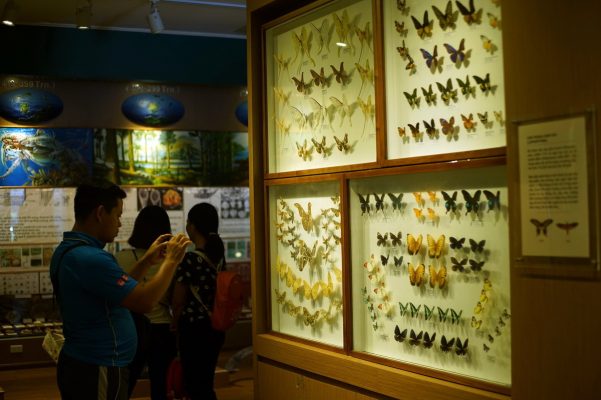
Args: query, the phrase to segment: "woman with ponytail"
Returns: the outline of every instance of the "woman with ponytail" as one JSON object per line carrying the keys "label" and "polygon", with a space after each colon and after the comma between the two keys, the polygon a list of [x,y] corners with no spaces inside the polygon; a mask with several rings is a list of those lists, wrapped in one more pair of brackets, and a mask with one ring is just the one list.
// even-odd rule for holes
{"label": "woman with ponytail", "polygon": [[184,259],[177,269],[175,276],[176,281],[172,298],[173,324],[178,336],[180,357],[183,371],[184,387],[190,399],[217,400],[213,387],[215,370],[219,354],[225,338],[225,332],[212,329],[210,315],[215,297],[217,273],[225,268],[225,251],[223,242],[218,233],[218,216],[216,208],[208,203],[198,203],[188,211],[186,230],[196,249],[187,253]]}

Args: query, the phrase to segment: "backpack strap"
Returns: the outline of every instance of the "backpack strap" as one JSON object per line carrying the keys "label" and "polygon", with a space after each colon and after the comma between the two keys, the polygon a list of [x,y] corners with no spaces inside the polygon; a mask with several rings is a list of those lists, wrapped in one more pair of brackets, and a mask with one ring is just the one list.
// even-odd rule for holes
{"label": "backpack strap", "polygon": [[56,265],[57,265],[56,269],[55,274],[50,274],[50,277],[53,288],[53,301],[58,298],[59,290],[59,277],[60,267],[63,259],[66,253],[77,247],[89,245],[87,241],[79,239],[69,240],[76,242],[65,249],[59,257]]}
{"label": "backpack strap", "polygon": [[[192,252],[196,254],[205,261],[206,261],[208,265],[215,269],[218,273],[224,264],[221,260],[217,267],[214,264],[203,251],[195,250]],[[188,285],[192,294],[200,303],[210,317],[211,317],[212,313],[203,301],[200,296],[197,289],[194,288],[190,285]]]}

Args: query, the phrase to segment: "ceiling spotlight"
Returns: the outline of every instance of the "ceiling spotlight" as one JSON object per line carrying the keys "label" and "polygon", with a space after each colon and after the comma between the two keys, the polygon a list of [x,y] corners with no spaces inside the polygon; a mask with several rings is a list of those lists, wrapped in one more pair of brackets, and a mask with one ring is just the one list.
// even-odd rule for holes
{"label": "ceiling spotlight", "polygon": [[91,25],[92,9],[92,0],[85,0],[78,3],[80,4],[76,6],[76,27],[79,29],[89,29]]}
{"label": "ceiling spotlight", "polygon": [[2,19],[1,19],[3,24],[9,26],[14,26],[14,23],[17,9],[15,4],[13,0],[8,0],[6,4],[2,13]]}
{"label": "ceiling spotlight", "polygon": [[160,0],[150,0],[150,11],[147,17],[150,29],[152,33],[159,33],[163,31],[164,27],[161,17],[159,13],[157,5]]}

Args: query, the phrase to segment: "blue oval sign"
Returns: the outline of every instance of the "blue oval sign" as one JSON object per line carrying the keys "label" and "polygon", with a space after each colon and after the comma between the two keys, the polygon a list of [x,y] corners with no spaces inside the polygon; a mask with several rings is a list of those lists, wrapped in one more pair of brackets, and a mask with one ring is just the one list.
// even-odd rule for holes
{"label": "blue oval sign", "polygon": [[61,99],[53,93],[44,90],[31,88],[20,88],[0,94],[0,116],[5,119],[12,122],[22,124],[35,124],[48,121],[55,118],[63,112],[63,103]]}
{"label": "blue oval sign", "polygon": [[122,112],[127,119],[139,125],[155,127],[160,127],[170,125],[180,120],[183,116],[185,111],[183,105],[177,100],[167,95],[144,93],[131,96],[122,103]]}

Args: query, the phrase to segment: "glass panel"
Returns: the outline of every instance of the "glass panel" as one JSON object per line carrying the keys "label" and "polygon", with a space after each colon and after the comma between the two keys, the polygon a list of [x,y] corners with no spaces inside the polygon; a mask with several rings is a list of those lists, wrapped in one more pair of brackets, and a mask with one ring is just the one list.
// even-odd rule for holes
{"label": "glass panel", "polygon": [[268,112],[266,120],[268,128],[269,173],[273,173],[372,162],[376,160],[375,125],[375,106],[372,4],[369,0],[358,1],[339,1],[268,30],[266,37],[267,84],[266,88]]}
{"label": "glass panel", "polygon": [[505,385],[511,382],[510,310],[507,189],[505,167],[485,168],[382,177],[350,181],[350,198],[354,349],[395,360]]}
{"label": "glass panel", "polygon": [[342,313],[342,286],[341,227],[339,187],[338,181],[286,186],[273,186],[269,188],[270,208],[270,244],[272,307],[272,329],[279,332],[340,347],[343,345]]}

